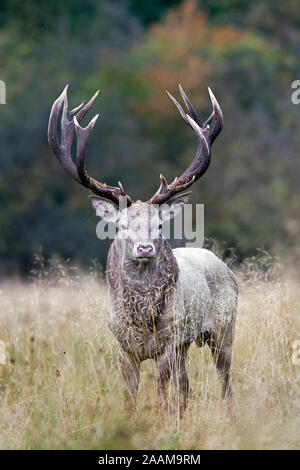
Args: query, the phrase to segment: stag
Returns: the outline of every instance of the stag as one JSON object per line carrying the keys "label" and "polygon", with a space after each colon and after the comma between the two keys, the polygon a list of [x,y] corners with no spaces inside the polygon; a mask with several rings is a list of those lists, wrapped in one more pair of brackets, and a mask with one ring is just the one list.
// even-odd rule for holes
{"label": "stag", "polygon": [[[237,282],[231,270],[211,252],[205,249],[189,247],[172,249],[162,233],[162,224],[179,213],[190,198],[191,191],[182,193],[204,174],[210,164],[212,144],[223,128],[223,117],[221,109],[212,91],[208,89],[213,111],[203,124],[183,89],[179,86],[181,95],[188,112],[167,92],[185,122],[197,134],[198,146],[194,160],[182,174],[169,184],[164,176],[160,175],[160,186],[152,198],[145,202],[135,201],[126,193],[121,183],[114,188],[89,176],[85,169],[85,155],[89,137],[97,119],[97,114],[84,129],[79,123],[95,101],[98,91],[88,102],[84,102],[71,111],[68,107],[67,86],[53,105],[49,119],[48,136],[49,145],[68,174],[76,181],[94,193],[89,197],[97,216],[108,222],[114,222],[118,228],[118,232],[109,250],[106,269],[109,301],[109,327],[120,345],[119,358],[120,367],[125,383],[125,402],[132,411],[136,406],[141,362],[151,358],[156,362],[158,382],[157,391],[158,403],[168,405],[168,387],[171,380],[175,390],[176,405],[180,411],[184,410],[191,392],[185,364],[189,348],[193,341],[199,347],[208,344],[222,385],[222,396],[229,405],[232,398],[230,371],[237,302]],[[72,142],[75,132],[77,137],[76,162],[71,157]],[[62,105],[60,140],[57,134],[58,120]],[[120,200],[126,203],[120,206]]]}

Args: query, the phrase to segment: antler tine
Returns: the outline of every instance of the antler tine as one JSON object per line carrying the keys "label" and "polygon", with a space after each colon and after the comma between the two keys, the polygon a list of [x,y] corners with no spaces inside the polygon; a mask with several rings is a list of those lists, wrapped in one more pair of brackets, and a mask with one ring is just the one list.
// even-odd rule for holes
{"label": "antler tine", "polygon": [[[112,187],[98,181],[88,175],[84,168],[85,156],[88,140],[99,114],[96,115],[85,128],[81,127],[79,123],[93,104],[99,93],[98,90],[87,103],[86,100],[70,111],[68,108],[67,85],[58,99],[54,103],[50,115],[48,129],[48,140],[50,146],[62,165],[69,175],[75,180],[96,194],[111,200],[118,205],[120,196],[126,196],[128,206],[134,201],[125,192],[121,187]],[[77,137],[76,166],[73,160],[71,154],[72,141],[75,130]],[[59,142],[57,135],[57,129],[58,117],[63,103],[63,108],[61,120],[61,142]]]}
{"label": "antler tine", "polygon": [[85,169],[85,154],[89,137],[100,114],[97,114],[84,129],[79,124],[76,116],[74,116],[74,124],[77,137],[77,142],[76,165],[79,177],[83,185],[87,187],[96,194],[111,200],[118,205],[120,196],[127,197],[127,201],[128,205],[134,203],[130,196],[126,194],[123,187],[119,181],[118,187],[109,186],[96,180],[88,175]]}
{"label": "antler tine", "polygon": [[214,118],[215,114],[213,110],[212,112],[208,119],[204,122],[202,127],[205,129],[208,125],[209,127],[211,123],[213,118]]}
{"label": "antler tine", "polygon": [[213,128],[210,133],[209,137],[210,139],[210,143],[212,144],[221,131],[223,127],[223,114],[221,109],[211,89],[208,86],[208,90],[211,102],[213,106],[213,111],[215,119],[215,123]]}
{"label": "antler tine", "polygon": [[192,104],[186,94],[181,84],[179,84],[179,89],[184,102],[191,116],[196,123],[200,126],[202,126],[202,124]]}
{"label": "antler tine", "polygon": [[66,120],[67,129],[63,133],[63,125],[62,128],[62,144],[59,143],[57,133],[57,128],[58,118],[63,102],[64,104],[64,108],[62,120],[66,112],[67,106],[67,94],[68,84],[61,94],[54,103],[51,110],[50,115],[48,127],[48,141],[50,146],[64,168],[69,174],[72,178],[81,183],[77,173],[76,167],[71,157],[70,148],[63,148],[66,138],[68,135],[67,130],[70,132],[71,130]]}
{"label": "antler tine", "polygon": [[[79,123],[91,107],[95,101],[99,94],[99,90],[98,89],[88,102],[84,101],[79,106],[78,108],[77,106],[78,112],[76,118]],[[74,116],[77,111],[76,108],[71,111],[72,116]]]}
{"label": "antler tine", "polygon": [[90,122],[85,128],[84,128],[79,125],[76,115],[73,119],[77,138],[76,163],[77,171],[81,181],[88,186],[89,178],[84,168],[85,158],[85,154],[88,142],[88,139],[99,116],[98,113]]}
{"label": "antler tine", "polygon": [[[223,117],[221,109],[215,97],[210,89],[208,89],[210,98],[213,106],[213,112],[206,121],[202,124],[193,106],[181,85],[178,86],[183,100],[190,114],[185,113],[182,107],[172,95],[168,92],[166,92],[175,105],[184,121],[193,129],[197,136],[198,142],[198,147],[196,155],[193,161],[180,177],[176,178],[169,186],[164,176],[161,175],[161,180],[159,188],[155,194],[148,202],[161,204],[169,199],[173,195],[189,187],[204,174],[210,164],[211,156],[211,145],[221,131],[223,126]],[[215,124],[210,131],[210,124],[215,117]]]}
{"label": "antler tine", "polygon": [[166,92],[169,97],[175,105],[179,112],[181,116],[185,121],[187,123],[188,123],[187,116],[182,107],[176,99],[166,90]]}

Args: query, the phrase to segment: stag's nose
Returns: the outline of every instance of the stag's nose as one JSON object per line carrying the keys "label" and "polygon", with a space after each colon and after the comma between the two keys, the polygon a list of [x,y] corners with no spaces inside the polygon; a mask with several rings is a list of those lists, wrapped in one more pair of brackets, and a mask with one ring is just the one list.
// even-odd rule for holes
{"label": "stag's nose", "polygon": [[136,248],[136,253],[138,258],[150,258],[154,256],[154,251],[155,253],[154,247],[152,244],[148,243],[139,243]]}

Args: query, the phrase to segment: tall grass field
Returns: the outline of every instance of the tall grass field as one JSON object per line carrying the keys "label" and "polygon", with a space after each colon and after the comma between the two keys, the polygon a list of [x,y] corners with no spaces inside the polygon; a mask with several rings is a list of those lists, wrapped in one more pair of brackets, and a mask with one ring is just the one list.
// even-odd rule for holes
{"label": "tall grass field", "polygon": [[97,274],[96,268],[85,274],[74,268],[69,268],[58,262],[47,268],[41,263],[26,282],[18,280],[0,283],[0,338],[2,342],[2,362],[0,369],[0,449],[296,449],[300,442],[299,393],[300,368],[293,346],[300,337],[299,322],[300,295],[299,280],[290,270],[250,260],[235,270],[239,283],[238,317],[233,351],[232,374],[234,397],[235,422],[231,420],[220,397],[220,384],[207,346],[201,349],[193,345],[190,349],[187,364],[193,394],[183,418],[179,422],[171,411],[162,412],[155,407],[156,385],[156,373],[153,361],[145,361],[142,365],[137,415],[131,420],[123,410],[123,383],[118,364],[118,346],[106,323],[107,311],[106,288],[103,278]]}

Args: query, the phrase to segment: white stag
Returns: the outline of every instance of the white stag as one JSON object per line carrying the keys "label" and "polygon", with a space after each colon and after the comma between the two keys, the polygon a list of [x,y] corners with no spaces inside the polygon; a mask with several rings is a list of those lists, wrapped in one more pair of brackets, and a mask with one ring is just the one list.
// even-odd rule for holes
{"label": "white stag", "polygon": [[[159,189],[148,202],[134,201],[125,192],[120,182],[117,187],[109,186],[96,180],[88,175],[84,168],[85,154],[89,136],[99,115],[94,117],[85,129],[78,124],[96,99],[98,92],[90,99],[71,111],[68,109],[67,86],[58,99],[54,102],[49,119],[48,138],[50,146],[64,168],[72,178],[96,194],[89,197],[97,215],[108,221],[114,221],[118,228],[118,233],[110,248],[107,263],[107,278],[109,290],[109,326],[120,345],[120,366],[126,385],[126,403],[131,409],[135,409],[138,390],[140,363],[149,358],[156,362],[158,374],[158,398],[160,403],[167,403],[169,380],[174,384],[176,403],[180,410],[184,409],[191,391],[185,365],[186,356],[191,343],[195,342],[198,347],[208,344],[222,384],[222,397],[231,403],[232,393],[230,381],[230,370],[237,301],[237,282],[231,270],[209,250],[197,248],[178,248],[173,250],[162,234],[162,223],[169,218],[175,216],[189,200],[191,192],[179,194],[203,175],[210,163],[212,144],[222,129],[223,119],[221,108],[210,89],[209,93],[213,108],[211,116],[202,124],[181,86],[180,91],[188,112],[169,94],[185,122],[196,132],[199,147],[193,161],[180,177],[176,178],[170,185],[161,174]],[[72,141],[75,131],[77,136],[77,148],[76,163],[72,160],[71,151]],[[57,135],[58,117],[63,103],[60,142]],[[126,201],[125,208],[120,210],[120,198]]]}

